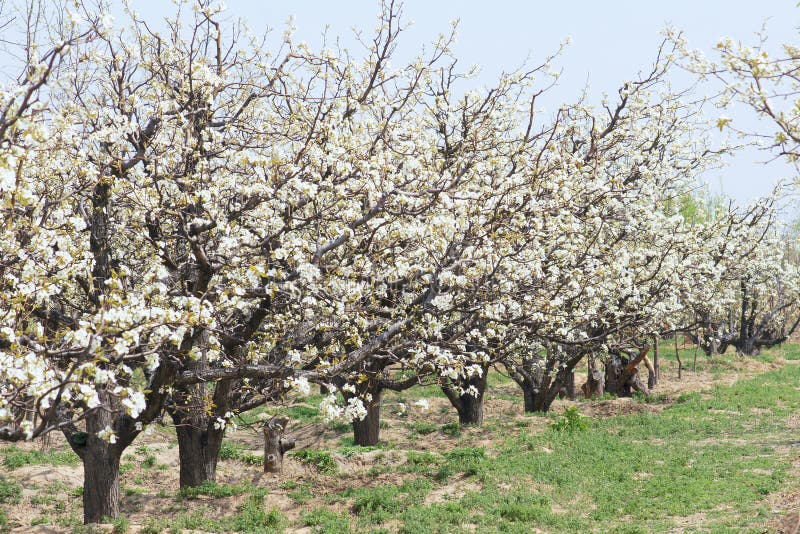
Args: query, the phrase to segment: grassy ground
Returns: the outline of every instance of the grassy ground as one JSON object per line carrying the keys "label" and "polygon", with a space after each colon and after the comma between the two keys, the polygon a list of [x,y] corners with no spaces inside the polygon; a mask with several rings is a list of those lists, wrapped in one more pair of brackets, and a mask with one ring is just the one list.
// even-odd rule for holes
{"label": "grassy ground", "polygon": [[[354,447],[347,426],[322,424],[312,398],[287,410],[293,421],[290,429],[303,447],[288,459],[282,478],[260,473],[259,434],[244,427],[230,435],[223,451],[218,483],[180,492],[177,483],[177,450],[173,432],[166,426],[133,445],[123,462],[123,517],[110,527],[119,532],[179,532],[183,530],[227,532],[550,532],[738,532],[791,531],[799,498],[795,492],[800,460],[800,346],[785,346],[748,360],[728,354],[710,360],[699,354],[696,373],[691,371],[693,348],[682,349],[684,370],[678,382],[673,344],[661,343],[662,380],[652,398],[558,401],[551,415],[524,415],[514,384],[497,372],[491,378],[484,427],[463,429],[437,388],[423,388],[386,396],[381,446],[373,448]],[[0,526],[27,532],[42,524],[63,532],[88,530],[80,526],[80,468],[75,457],[54,439],[47,449],[37,444],[0,448]],[[417,398],[426,398],[433,408],[425,413],[412,405]]]}

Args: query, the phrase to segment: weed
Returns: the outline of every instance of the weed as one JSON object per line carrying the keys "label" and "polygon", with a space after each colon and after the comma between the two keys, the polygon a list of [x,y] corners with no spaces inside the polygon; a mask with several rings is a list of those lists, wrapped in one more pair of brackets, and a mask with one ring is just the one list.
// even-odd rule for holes
{"label": "weed", "polygon": [[438,429],[437,425],[432,423],[424,422],[415,422],[407,424],[407,427],[411,430],[421,435],[427,435],[437,431]]}
{"label": "weed", "polygon": [[309,449],[302,449],[291,454],[295,457],[307,464],[314,466],[319,473],[333,475],[338,472],[338,467],[332,455],[328,452]]}
{"label": "weed", "polygon": [[12,446],[2,450],[3,461],[3,465],[10,469],[16,469],[28,465],[65,465],[74,466],[79,463],[79,457],[71,450],[43,452],[38,450],[24,450]]}
{"label": "weed", "polygon": [[580,414],[576,406],[571,406],[566,408],[563,414],[559,415],[551,425],[551,429],[558,432],[567,432],[584,431],[589,427],[585,417]]}
{"label": "weed", "polygon": [[247,491],[249,487],[245,485],[240,485],[218,484],[215,482],[206,481],[198,486],[180,488],[179,496],[184,498],[193,499],[203,496],[208,496],[216,498],[223,498],[241,494]]}
{"label": "weed", "polygon": [[446,435],[453,437],[457,437],[461,435],[462,428],[459,423],[453,422],[455,423],[447,423],[441,427],[441,431]]}
{"label": "weed", "polygon": [[8,480],[0,477],[0,503],[16,503],[20,501],[22,489],[19,483],[13,480]]}
{"label": "weed", "polygon": [[317,508],[301,514],[301,520],[305,526],[316,527],[315,531],[322,532],[329,534],[349,534],[351,531],[350,524],[347,518],[343,517],[335,512],[325,508]]}

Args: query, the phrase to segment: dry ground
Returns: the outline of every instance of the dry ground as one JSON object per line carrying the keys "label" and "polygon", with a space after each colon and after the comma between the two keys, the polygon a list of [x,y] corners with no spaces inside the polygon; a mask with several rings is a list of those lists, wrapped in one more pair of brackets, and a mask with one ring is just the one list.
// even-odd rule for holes
{"label": "dry ground", "polygon": [[[486,424],[480,428],[456,429],[452,424],[458,419],[445,398],[429,396],[430,409],[424,412],[407,401],[409,396],[386,395],[381,438],[389,446],[375,450],[341,449],[349,434],[345,429],[317,423],[294,424],[288,432],[298,440],[298,448],[331,449],[339,472],[347,476],[326,476],[309,464],[288,455],[282,476],[263,474],[259,466],[232,460],[220,461],[218,484],[257,486],[267,490],[264,502],[266,509],[277,509],[288,519],[286,532],[312,532],[308,527],[301,527],[301,512],[321,507],[347,509],[353,502],[330,500],[330,496],[354,487],[374,487],[386,484],[398,485],[404,478],[412,479],[415,475],[399,472],[396,468],[406,462],[408,451],[445,451],[460,447],[483,447],[490,457],[504,440],[520,432],[536,433],[545,431],[551,423],[551,418],[525,416],[515,383],[501,380],[491,387],[485,409]],[[129,523],[128,532],[138,532],[152,517],[162,517],[198,509],[210,509],[214,515],[232,514],[246,497],[245,493],[223,498],[201,496],[195,499],[178,498],[178,450],[173,432],[167,427],[157,427],[155,431],[135,442],[123,456],[122,495],[122,513]],[[21,502],[3,506],[13,532],[71,532],[80,524],[82,467],[74,465],[29,465],[13,469],[0,464],[0,477],[18,481],[23,488]],[[779,350],[772,362],[735,358],[721,367],[706,365],[704,356],[699,371],[683,370],[681,381],[677,379],[677,367],[673,360],[662,356],[660,383],[654,391],[658,402],[644,403],[631,399],[580,401],[576,404],[582,414],[596,418],[604,418],[640,412],[659,413],[685,393],[706,391],[714,384],[729,385],[745,377],[750,377],[787,364]],[[782,532],[797,532],[800,521],[800,491],[790,489],[768,496],[769,503],[776,516],[769,529]],[[429,492],[424,498],[426,505],[447,502],[482,489],[479,481],[458,478]],[[260,455],[261,437],[255,430],[240,428],[225,438],[242,448],[244,454]],[[65,449],[66,445],[59,435],[18,446],[22,449],[48,451]],[[691,530],[705,521],[702,513],[676,521],[675,532]],[[557,400],[552,410],[557,413],[576,403],[568,400]],[[800,476],[800,455],[794,452],[794,474]],[[437,430],[422,434],[411,429],[433,425]],[[401,414],[399,401],[406,401],[407,410]],[[579,373],[576,383],[581,385],[586,375]],[[438,430],[448,424],[455,430],[447,432]],[[800,429],[800,414],[791,422]],[[389,531],[395,530],[391,522],[382,526]],[[314,488],[313,493],[302,489]]]}

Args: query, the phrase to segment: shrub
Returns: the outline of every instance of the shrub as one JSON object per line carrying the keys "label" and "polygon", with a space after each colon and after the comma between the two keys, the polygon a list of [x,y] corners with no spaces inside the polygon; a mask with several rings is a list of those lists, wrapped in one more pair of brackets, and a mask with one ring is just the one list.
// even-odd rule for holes
{"label": "shrub", "polygon": [[565,409],[564,413],[558,416],[558,417],[551,425],[552,430],[560,432],[567,432],[582,431],[588,429],[588,424],[585,417],[581,415],[576,407],[572,406]]}

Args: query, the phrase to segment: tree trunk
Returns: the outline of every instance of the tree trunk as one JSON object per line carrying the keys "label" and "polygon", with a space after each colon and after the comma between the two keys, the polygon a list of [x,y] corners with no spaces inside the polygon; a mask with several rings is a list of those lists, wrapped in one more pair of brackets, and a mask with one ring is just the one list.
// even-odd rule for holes
{"label": "tree trunk", "polygon": [[642,382],[638,374],[638,370],[632,362],[623,356],[614,354],[609,356],[609,360],[606,362],[605,385],[605,391],[621,397],[628,397],[632,396],[633,390],[638,391],[647,395],[649,392]]}
{"label": "tree trunk", "polygon": [[[648,380],[648,386],[651,390],[658,383],[659,373],[659,347],[658,343],[659,339],[657,335],[654,338],[654,352],[653,365],[652,376]],[[677,334],[675,334],[676,338],[676,344],[677,342]]]}
{"label": "tree trunk", "polygon": [[587,381],[581,388],[586,399],[589,399],[595,397],[601,397],[605,392],[605,378],[602,372],[594,366],[588,368]]}
{"label": "tree trunk", "polygon": [[459,423],[463,425],[481,425],[483,421],[483,395],[474,396],[469,394],[465,394],[460,396],[460,410],[458,407],[457,409],[459,416]]}
{"label": "tree trunk", "polygon": [[284,435],[289,419],[285,417],[277,417],[269,421],[263,430],[265,442],[264,449],[264,472],[269,473],[280,473],[282,469],[284,454],[295,447],[295,441],[292,439],[285,439]]}
{"label": "tree trunk", "polygon": [[180,471],[180,488],[197,486],[207,482],[215,482],[217,462],[224,434],[224,429],[213,428],[213,423],[206,421],[198,421],[197,427],[191,423],[191,418],[184,421],[175,421],[179,449]]}
{"label": "tree trunk", "polygon": [[519,384],[523,392],[524,404],[524,412],[529,413],[538,411],[536,408],[537,404],[537,398],[539,391],[538,387],[529,380],[525,379],[521,384]]}
{"label": "tree trunk", "polygon": [[83,461],[84,473],[83,494],[84,524],[104,522],[104,518],[116,519],[119,514],[120,488],[119,483],[119,474],[120,460],[124,447],[109,443],[98,437],[98,433],[108,428],[113,428],[113,420],[110,411],[100,409],[89,414],[86,419],[86,434],[81,433],[82,440],[70,440],[70,444]]}
{"label": "tree trunk", "polygon": [[369,401],[362,399],[368,414],[361,420],[355,419],[352,424],[353,428],[354,444],[361,446],[374,446],[379,443],[380,435],[380,418],[381,398],[382,390],[378,387],[372,387],[370,392],[373,400]]}
{"label": "tree trunk", "polygon": [[[459,422],[463,425],[471,424],[476,425],[482,424],[483,418],[483,401],[487,383],[488,365],[484,365],[480,376],[473,376],[467,379],[461,379],[452,385],[443,386],[443,390],[453,406],[457,410],[459,417]],[[467,390],[473,388],[477,392],[476,396],[466,391]],[[460,393],[461,389],[465,393]]]}

